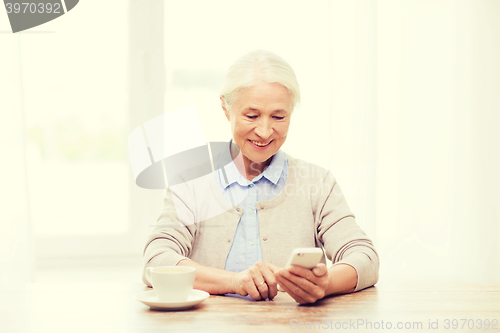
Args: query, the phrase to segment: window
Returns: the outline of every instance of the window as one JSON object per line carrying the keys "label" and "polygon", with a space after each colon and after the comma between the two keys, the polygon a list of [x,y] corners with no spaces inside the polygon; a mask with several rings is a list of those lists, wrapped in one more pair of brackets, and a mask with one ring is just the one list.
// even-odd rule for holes
{"label": "window", "polygon": [[[106,243],[97,241],[101,236],[125,235],[130,231],[128,215],[129,170],[126,144],[128,115],[127,104],[127,56],[128,50],[127,3],[115,0],[101,3],[97,12],[93,6],[81,5],[62,17],[20,34],[20,46],[24,111],[26,121],[27,171],[30,205],[34,232],[37,237],[37,256],[51,256],[106,252]],[[109,12],[113,12],[113,24],[107,24]],[[62,247],[64,243],[72,246]]]}

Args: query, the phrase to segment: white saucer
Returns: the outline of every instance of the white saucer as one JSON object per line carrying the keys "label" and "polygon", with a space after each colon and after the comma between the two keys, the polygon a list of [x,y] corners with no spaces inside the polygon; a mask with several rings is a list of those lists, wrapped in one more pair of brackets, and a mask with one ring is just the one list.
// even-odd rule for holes
{"label": "white saucer", "polygon": [[136,295],[135,298],[146,305],[150,306],[151,309],[174,310],[183,310],[188,309],[202,302],[210,296],[207,292],[199,290],[193,289],[188,296],[187,300],[179,302],[160,301],[157,296],[155,291],[153,290],[142,292]]}

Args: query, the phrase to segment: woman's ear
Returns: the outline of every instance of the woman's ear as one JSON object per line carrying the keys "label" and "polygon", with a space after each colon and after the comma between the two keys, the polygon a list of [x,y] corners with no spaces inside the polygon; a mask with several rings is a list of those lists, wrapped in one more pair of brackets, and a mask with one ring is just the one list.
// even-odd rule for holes
{"label": "woman's ear", "polygon": [[229,122],[230,120],[230,114],[228,110],[227,105],[225,101],[223,96],[220,96],[221,106],[224,111],[225,115],[228,120]]}

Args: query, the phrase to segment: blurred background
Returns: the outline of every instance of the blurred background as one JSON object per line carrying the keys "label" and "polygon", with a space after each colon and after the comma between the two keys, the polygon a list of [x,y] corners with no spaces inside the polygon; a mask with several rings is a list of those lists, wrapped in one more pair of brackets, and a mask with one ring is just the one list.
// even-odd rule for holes
{"label": "blurred background", "polygon": [[84,1],[61,18],[23,32],[12,34],[6,12],[0,9],[0,135],[2,152],[0,198],[0,281],[4,283],[44,281],[119,281],[140,283],[142,253],[146,237],[160,212],[163,191],[137,188],[130,169],[126,137],[131,131],[153,117],[182,106],[196,104],[207,141],[229,140],[232,133],[219,105],[219,90],[227,68],[240,56],[253,49],[264,48],[281,55],[295,70],[301,87],[302,103],[294,114],[284,152],[323,166],[334,173],[359,224],[373,240],[381,258],[380,281],[500,282],[500,159],[499,155],[500,93],[500,1],[492,0],[417,0],[291,1],[168,0]]}

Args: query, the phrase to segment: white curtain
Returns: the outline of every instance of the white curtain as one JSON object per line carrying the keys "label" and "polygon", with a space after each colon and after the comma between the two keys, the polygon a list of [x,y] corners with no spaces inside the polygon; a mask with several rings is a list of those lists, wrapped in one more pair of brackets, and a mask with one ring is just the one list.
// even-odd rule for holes
{"label": "white curtain", "polygon": [[34,278],[33,261],[33,240],[31,229],[26,176],[25,151],[25,130],[23,110],[22,82],[20,57],[19,36],[4,34],[0,39],[0,98],[0,112],[1,116],[0,127],[0,150],[1,154],[0,173],[1,180],[0,194],[0,282],[4,287],[16,283],[32,282]]}

